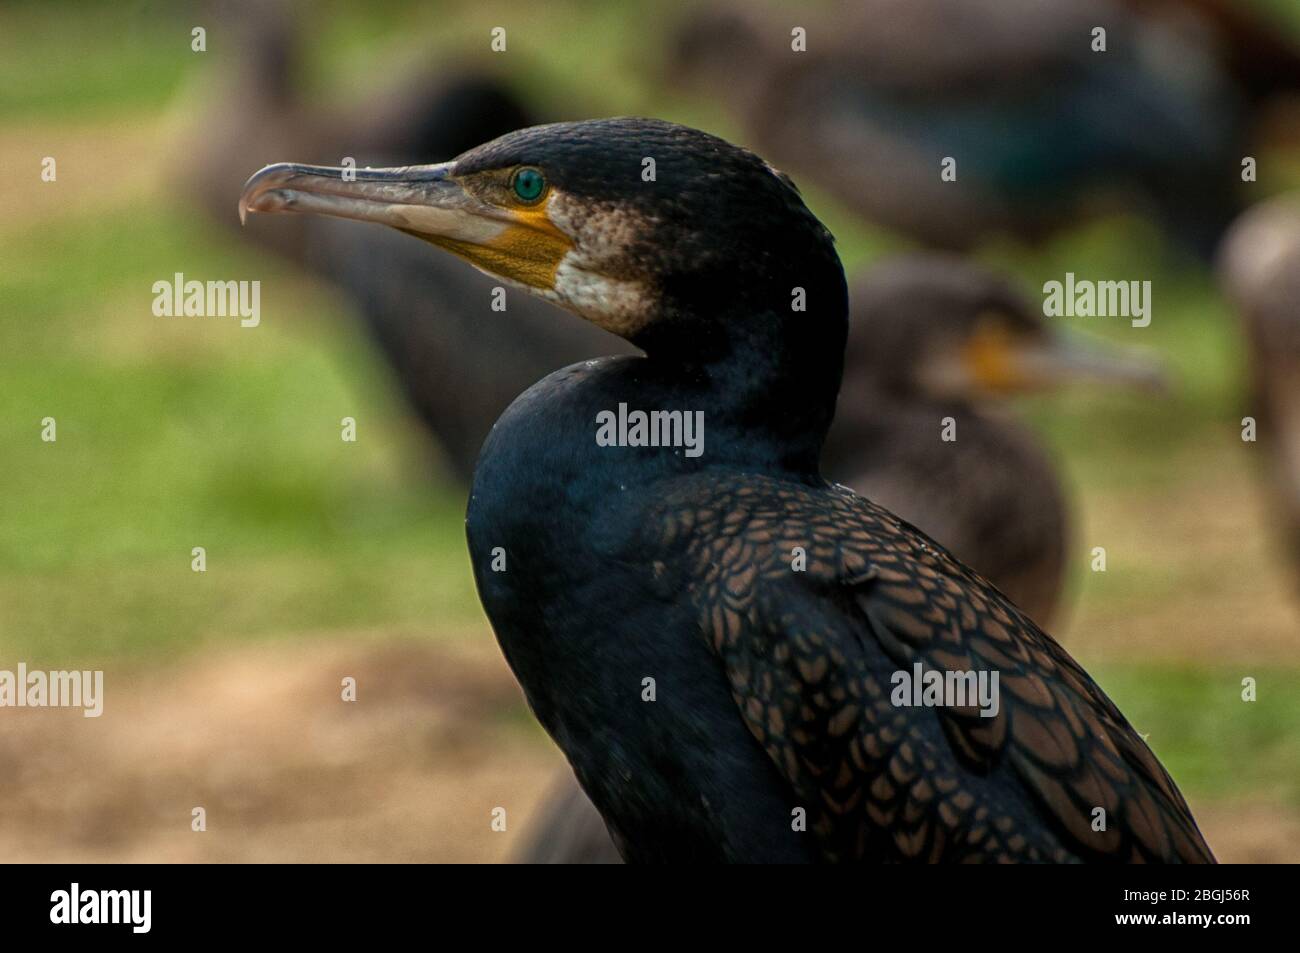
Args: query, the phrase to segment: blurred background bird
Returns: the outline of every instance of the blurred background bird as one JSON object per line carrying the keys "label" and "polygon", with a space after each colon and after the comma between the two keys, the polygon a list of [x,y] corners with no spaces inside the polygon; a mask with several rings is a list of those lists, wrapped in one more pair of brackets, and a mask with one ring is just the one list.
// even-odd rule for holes
{"label": "blurred background bird", "polygon": [[1267,457],[1260,465],[1266,471],[1283,557],[1290,563],[1295,591],[1300,594],[1300,195],[1292,194],[1252,208],[1231,229],[1221,255],[1220,270],[1225,287],[1238,312],[1249,346],[1251,397],[1242,425]]}
{"label": "blurred background bird", "polygon": [[931,253],[883,258],[850,285],[851,323],[844,382],[825,454],[830,475],[913,523],[981,572],[1040,624],[1052,624],[1060,599],[1068,549],[1073,535],[1062,480],[1039,441],[997,406],[1013,395],[1055,389],[1080,380],[1158,394],[1166,382],[1151,356],[1098,346],[1079,334],[1051,330],[1037,307],[1002,273],[955,256]]}
{"label": "blurred background bird", "polygon": [[[804,49],[794,49],[789,18],[755,6],[713,5],[683,25],[667,73],[687,89],[725,101],[753,144],[770,159],[827,191],[868,220],[937,247],[964,249],[1001,234],[1033,242],[1104,207],[1136,208],[1156,217],[1176,240],[1206,258],[1242,201],[1239,167],[1264,106],[1276,93],[1293,92],[1300,77],[1300,56],[1247,15],[1201,22],[1216,7],[1159,3],[1126,5],[1108,0],[857,0],[812,10],[797,19],[812,38]],[[1240,43],[1265,42],[1276,70],[1251,69]],[[1216,29],[1239,45],[1224,49]],[[1254,26],[1248,39],[1230,27]],[[952,177],[940,177],[944,162],[952,162]]]}

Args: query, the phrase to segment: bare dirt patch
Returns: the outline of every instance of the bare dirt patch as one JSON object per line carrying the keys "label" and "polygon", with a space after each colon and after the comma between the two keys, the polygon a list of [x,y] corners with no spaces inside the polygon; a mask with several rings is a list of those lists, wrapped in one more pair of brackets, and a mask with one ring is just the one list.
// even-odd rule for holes
{"label": "bare dirt patch", "polygon": [[[78,711],[8,709],[0,719],[0,858],[11,861],[117,862],[328,861],[500,861],[527,838],[527,819],[563,759],[532,724],[514,683],[494,647],[459,649],[412,643],[306,645],[296,643],[200,655],[180,667],[140,672],[105,671],[105,713],[98,719],[84,719]],[[357,678],[358,700],[349,704],[339,698],[344,675]],[[196,805],[207,809],[207,832],[191,832],[191,812]],[[494,807],[506,808],[507,832],[490,829]]]}
{"label": "bare dirt patch", "polygon": [[[5,709],[0,715],[0,860],[28,862],[501,862],[514,857],[536,831],[530,825],[564,761],[531,720],[517,687],[490,639],[431,641],[290,642],[202,653],[168,668],[105,671],[105,714],[92,720],[73,710]],[[1205,804],[1197,801],[1197,816],[1221,861],[1274,862],[1300,860],[1300,812],[1265,803]],[[207,812],[207,831],[191,832],[191,810],[201,805]],[[357,702],[341,701],[341,679],[357,678]],[[492,811],[506,808],[507,831],[491,830]]]}

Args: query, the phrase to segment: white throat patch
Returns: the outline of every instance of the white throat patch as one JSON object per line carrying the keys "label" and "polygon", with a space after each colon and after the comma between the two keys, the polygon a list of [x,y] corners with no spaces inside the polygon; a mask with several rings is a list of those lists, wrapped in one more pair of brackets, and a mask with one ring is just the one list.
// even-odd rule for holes
{"label": "white throat patch", "polygon": [[626,338],[636,333],[651,320],[653,304],[649,290],[642,281],[610,277],[608,273],[619,260],[626,260],[634,238],[651,224],[620,207],[593,208],[557,192],[548,207],[551,221],[574,240],[574,248],[565,255],[556,271],[553,295],[542,294],[604,329]]}

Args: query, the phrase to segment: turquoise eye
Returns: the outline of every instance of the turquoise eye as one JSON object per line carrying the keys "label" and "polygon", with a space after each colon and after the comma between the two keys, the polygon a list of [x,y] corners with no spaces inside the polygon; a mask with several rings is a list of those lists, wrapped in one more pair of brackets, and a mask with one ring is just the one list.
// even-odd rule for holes
{"label": "turquoise eye", "polygon": [[542,194],[546,187],[546,181],[541,172],[532,168],[522,168],[515,173],[513,179],[513,188],[516,195],[523,201],[530,202],[537,200]]}

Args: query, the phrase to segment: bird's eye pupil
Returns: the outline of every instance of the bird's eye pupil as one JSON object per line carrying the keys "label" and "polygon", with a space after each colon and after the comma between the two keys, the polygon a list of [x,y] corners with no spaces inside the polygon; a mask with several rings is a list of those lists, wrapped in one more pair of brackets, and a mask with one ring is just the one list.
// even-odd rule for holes
{"label": "bird's eye pupil", "polygon": [[545,180],[542,174],[534,169],[526,168],[518,171],[514,178],[514,190],[518,197],[525,201],[532,201],[537,199],[543,192],[545,185]]}

